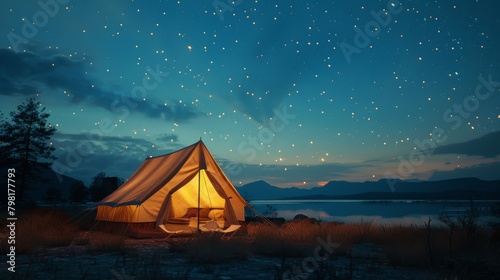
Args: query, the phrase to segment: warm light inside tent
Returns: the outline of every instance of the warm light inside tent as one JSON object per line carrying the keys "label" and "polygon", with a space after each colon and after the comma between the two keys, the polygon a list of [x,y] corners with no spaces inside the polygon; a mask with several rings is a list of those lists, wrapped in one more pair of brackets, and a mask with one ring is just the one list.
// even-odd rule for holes
{"label": "warm light inside tent", "polygon": [[[172,196],[172,200],[177,203],[172,204],[171,212],[171,216],[178,217],[184,216],[189,208],[198,208],[198,174],[192,180],[183,187],[176,191]],[[207,176],[205,170],[201,169],[199,173],[200,175],[200,208],[204,209],[215,208],[224,208],[225,201],[215,190]]]}

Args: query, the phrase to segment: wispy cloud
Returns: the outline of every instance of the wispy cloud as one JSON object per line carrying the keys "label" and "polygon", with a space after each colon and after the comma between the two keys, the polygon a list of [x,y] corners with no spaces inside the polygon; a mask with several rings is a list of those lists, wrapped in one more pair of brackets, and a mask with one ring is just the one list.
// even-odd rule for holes
{"label": "wispy cloud", "polygon": [[32,96],[37,93],[49,93],[66,91],[69,97],[69,101],[73,103],[83,103],[110,111],[114,110],[112,105],[122,100],[126,97],[129,104],[129,111],[139,113],[151,118],[171,120],[182,122],[197,118],[201,114],[191,108],[173,101],[166,106],[159,100],[152,98],[146,100],[136,97],[127,97],[131,93],[118,94],[103,87],[99,81],[87,74],[91,71],[83,61],[76,61],[69,57],[57,53],[53,50],[38,49],[34,46],[30,46],[26,52],[15,52],[9,49],[0,49],[0,95],[13,96],[13,95]]}
{"label": "wispy cloud", "polygon": [[79,179],[88,183],[91,178],[100,172],[104,172],[109,175],[127,178],[131,175],[148,156],[155,156],[170,153],[178,149],[178,144],[170,142],[159,144],[143,139],[130,137],[104,136],[93,134],[70,134],[57,132],[52,138],[53,145],[56,149],[54,153],[57,158],[55,166],[65,175]]}
{"label": "wispy cloud", "polygon": [[498,170],[500,170],[500,162],[494,162],[490,163],[483,163],[475,165],[462,168],[457,168],[452,170],[446,171],[435,171],[429,179],[432,180],[443,180],[452,178],[456,178],[473,177],[485,180],[498,180]]}
{"label": "wispy cloud", "polygon": [[482,156],[488,158],[492,158],[500,155],[500,145],[497,143],[500,143],[500,131],[496,132],[490,133],[478,138],[469,141],[458,143],[441,146],[435,149],[434,154],[461,154],[471,156]]}
{"label": "wispy cloud", "polygon": [[174,134],[162,134],[156,138],[156,140],[162,142],[173,143],[178,141],[178,136]]}

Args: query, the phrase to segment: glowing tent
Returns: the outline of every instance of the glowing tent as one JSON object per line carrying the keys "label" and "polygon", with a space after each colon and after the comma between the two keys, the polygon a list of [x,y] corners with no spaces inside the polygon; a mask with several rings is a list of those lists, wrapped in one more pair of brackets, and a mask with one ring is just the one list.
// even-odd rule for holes
{"label": "glowing tent", "polygon": [[240,221],[244,221],[244,207],[248,205],[225,175],[204,144],[201,140],[190,146],[169,154],[146,159],[127,181],[115,191],[98,203],[96,220],[116,222],[137,223],[150,223],[154,222],[157,228],[160,224],[173,223],[188,223],[195,218],[199,228],[200,221],[214,219],[224,220],[225,225],[237,225]]}

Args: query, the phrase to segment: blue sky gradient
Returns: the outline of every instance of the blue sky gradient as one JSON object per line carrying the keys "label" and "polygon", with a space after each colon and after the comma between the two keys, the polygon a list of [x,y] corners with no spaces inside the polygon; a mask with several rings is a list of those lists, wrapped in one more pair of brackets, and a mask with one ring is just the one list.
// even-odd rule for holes
{"label": "blue sky gradient", "polygon": [[262,179],[279,186],[320,186],[331,180],[363,181],[387,178],[418,179],[442,179],[471,176],[489,180],[498,179],[500,127],[500,72],[498,3],[492,0],[440,1],[273,1],[70,1],[66,0],[10,1],[0,2],[0,33],[4,37],[0,44],[0,110],[6,114],[27,98],[36,96],[51,115],[49,121],[58,131],[52,140],[58,159],[54,166],[57,171],[87,182],[98,172],[128,178],[146,157],[168,153],[202,139],[235,185]]}

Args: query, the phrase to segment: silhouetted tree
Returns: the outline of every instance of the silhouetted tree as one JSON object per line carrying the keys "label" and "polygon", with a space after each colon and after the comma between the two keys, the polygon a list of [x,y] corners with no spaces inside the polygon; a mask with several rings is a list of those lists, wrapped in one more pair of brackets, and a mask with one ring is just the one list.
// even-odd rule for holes
{"label": "silhouetted tree", "polygon": [[[4,118],[4,113],[0,112],[0,164],[1,162],[0,168],[0,172],[2,172],[2,174],[7,174],[7,169],[12,168],[12,160],[10,150],[9,151],[7,140],[6,133],[3,128],[4,128],[6,122]],[[1,195],[0,205],[3,205],[7,203],[8,199],[8,195],[7,191],[3,191]]]}
{"label": "silhouetted tree", "polygon": [[88,190],[85,186],[82,181],[77,181],[72,184],[70,189],[69,200],[77,205],[81,203],[86,201],[88,196]]}
{"label": "silhouetted tree", "polygon": [[266,205],[266,210],[263,214],[264,216],[272,218],[277,218],[278,214],[277,209],[275,208],[271,205]]}
{"label": "silhouetted tree", "polygon": [[92,178],[93,179],[89,187],[89,192],[91,200],[92,201],[99,201],[102,196],[102,189],[100,186],[100,179],[106,177],[106,174],[103,172],[101,172]]}
{"label": "silhouetted tree", "polygon": [[4,128],[6,127],[7,123],[5,119],[4,118],[4,114],[0,112],[0,129],[1,127],[0,134],[0,160],[2,167],[7,168],[8,168],[8,165],[12,163],[12,157],[10,149],[9,149],[7,133]]}
{"label": "silhouetted tree", "polygon": [[38,102],[34,98],[30,98],[24,103],[18,106],[16,111],[10,112],[11,122],[2,120],[0,137],[2,141],[1,148],[1,155],[6,157],[1,161],[4,168],[16,168],[16,189],[17,187],[16,199],[22,200],[28,180],[37,179],[37,173],[42,170],[51,166],[52,162],[56,159],[52,154],[54,150],[50,143],[50,138],[57,130],[47,123],[48,114],[44,112],[45,108]]}
{"label": "silhouetted tree", "polygon": [[105,184],[103,183],[103,179],[107,177],[105,173],[104,172],[100,172],[94,177],[92,182],[89,188],[90,196],[92,201],[99,201],[106,197],[106,196],[112,192],[109,187]]}

